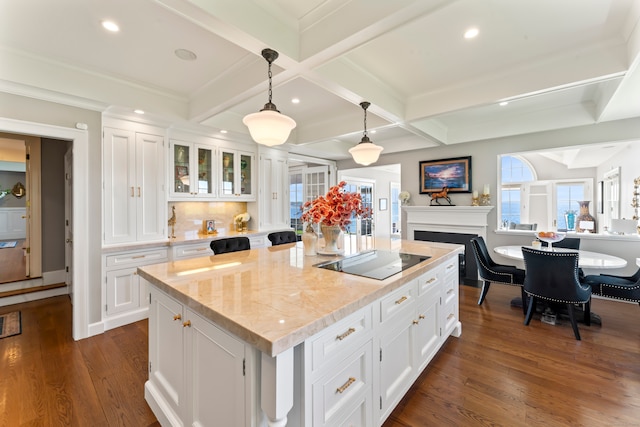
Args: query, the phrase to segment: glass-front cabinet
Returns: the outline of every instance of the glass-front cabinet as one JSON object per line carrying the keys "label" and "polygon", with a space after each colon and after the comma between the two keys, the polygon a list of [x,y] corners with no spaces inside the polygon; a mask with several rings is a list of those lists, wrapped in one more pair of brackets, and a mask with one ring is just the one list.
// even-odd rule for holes
{"label": "glass-front cabinet", "polygon": [[173,165],[171,173],[173,177],[170,184],[170,199],[191,199],[195,198],[206,199],[212,199],[216,197],[215,171],[214,166],[216,163],[216,147],[209,145],[186,142],[175,140],[170,140],[170,150],[171,164]]}
{"label": "glass-front cabinet", "polygon": [[218,198],[233,201],[254,201],[256,198],[254,173],[255,161],[255,154],[250,152],[220,148],[219,161],[219,183]]}

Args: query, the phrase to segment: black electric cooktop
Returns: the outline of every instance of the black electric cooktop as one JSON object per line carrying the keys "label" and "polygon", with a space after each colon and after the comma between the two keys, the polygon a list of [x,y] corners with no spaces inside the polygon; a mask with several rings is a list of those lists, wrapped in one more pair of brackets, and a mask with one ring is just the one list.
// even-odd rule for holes
{"label": "black electric cooktop", "polygon": [[379,280],[383,280],[430,258],[430,256],[424,256],[405,253],[394,252],[379,250],[374,250],[343,258],[339,260],[322,263],[316,265],[317,267]]}

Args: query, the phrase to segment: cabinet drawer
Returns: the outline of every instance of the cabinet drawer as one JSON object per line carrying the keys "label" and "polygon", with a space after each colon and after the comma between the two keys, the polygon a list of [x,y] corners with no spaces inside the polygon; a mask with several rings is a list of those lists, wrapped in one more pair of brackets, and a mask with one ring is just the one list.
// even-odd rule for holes
{"label": "cabinet drawer", "polygon": [[443,277],[446,279],[453,277],[457,279],[458,275],[458,260],[457,256],[455,257],[447,260],[443,266],[441,267],[443,272]]}
{"label": "cabinet drawer", "polygon": [[380,302],[381,313],[380,322],[385,322],[398,315],[403,312],[405,313],[409,310],[413,310],[416,302],[416,282],[414,281],[400,288],[383,298]]}
{"label": "cabinet drawer", "polygon": [[424,274],[418,278],[418,293],[420,296],[424,294],[430,290],[438,286],[441,280],[442,272],[442,268],[436,268]]}
{"label": "cabinet drawer", "polygon": [[347,417],[353,415],[353,411],[360,405],[364,396],[365,400],[370,399],[372,368],[372,343],[370,339],[342,364],[336,366],[335,370],[322,377],[312,385],[313,415],[313,426],[336,426]]}
{"label": "cabinet drawer", "polygon": [[311,368],[314,373],[326,366],[331,365],[337,361],[346,357],[354,351],[366,341],[371,338],[372,330],[372,312],[371,307],[366,307],[331,326],[310,339],[311,351]]}
{"label": "cabinet drawer", "polygon": [[442,314],[442,329],[443,337],[446,338],[450,333],[456,324],[458,319],[458,302],[457,298],[452,300],[449,304],[445,305]]}
{"label": "cabinet drawer", "polygon": [[209,255],[213,255],[209,242],[203,243],[198,244],[177,246],[173,247],[173,260],[184,259]]}
{"label": "cabinet drawer", "polygon": [[443,299],[443,305],[447,305],[452,301],[458,299],[458,285],[456,280],[448,279],[443,287],[443,291],[442,295]]}
{"label": "cabinet drawer", "polygon": [[111,255],[106,256],[106,268],[114,267],[131,266],[136,266],[153,263],[160,263],[168,260],[168,249],[165,248],[161,249],[147,251],[129,252]]}

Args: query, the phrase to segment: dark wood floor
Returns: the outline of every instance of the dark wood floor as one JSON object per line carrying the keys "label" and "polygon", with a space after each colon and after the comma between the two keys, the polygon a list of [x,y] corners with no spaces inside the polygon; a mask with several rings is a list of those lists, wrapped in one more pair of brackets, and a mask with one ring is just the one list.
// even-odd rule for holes
{"label": "dark wood floor", "polygon": [[[581,327],[582,341],[575,341],[570,325],[548,326],[535,318],[528,327],[524,326],[521,308],[510,308],[509,301],[520,293],[516,288],[494,285],[482,307],[476,305],[479,289],[461,286],[460,318],[463,324],[461,339],[451,337],[387,421],[385,427],[424,426],[640,426],[640,319],[640,307],[636,304],[599,300],[593,300],[592,309],[602,317],[602,326]],[[104,334],[77,342],[71,339],[71,307],[65,296],[0,308],[0,313],[21,309],[23,318],[23,335],[0,339],[0,426],[159,426],[143,398],[143,384],[147,377],[147,322],[143,321],[109,331]]]}

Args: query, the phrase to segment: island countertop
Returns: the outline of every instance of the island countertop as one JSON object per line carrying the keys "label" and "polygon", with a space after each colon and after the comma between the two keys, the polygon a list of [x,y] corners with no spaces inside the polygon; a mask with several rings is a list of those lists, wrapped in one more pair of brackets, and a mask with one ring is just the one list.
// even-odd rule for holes
{"label": "island countertop", "polygon": [[383,280],[376,280],[315,267],[315,265],[335,258],[324,256],[304,256],[302,243],[268,247],[139,267],[139,275],[186,306],[268,355],[274,356],[302,342],[316,333],[443,263],[452,255],[463,251],[465,247],[458,245],[418,241],[396,240],[377,243],[376,249],[386,250],[430,256],[428,260]]}

